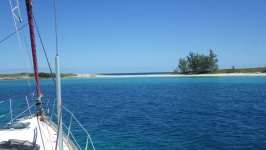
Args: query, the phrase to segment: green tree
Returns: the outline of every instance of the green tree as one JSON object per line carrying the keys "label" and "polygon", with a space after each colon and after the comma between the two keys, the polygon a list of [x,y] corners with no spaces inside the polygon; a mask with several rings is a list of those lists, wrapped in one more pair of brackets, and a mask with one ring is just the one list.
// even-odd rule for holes
{"label": "green tree", "polygon": [[218,61],[217,56],[211,49],[209,55],[205,56],[206,55],[190,52],[189,55],[185,58],[187,59],[180,58],[179,60],[179,64],[177,68],[179,69],[181,73],[196,73],[194,74],[203,73],[213,72],[217,70],[218,70]]}
{"label": "green tree", "polygon": [[179,69],[181,73],[188,73],[189,71],[188,64],[186,59],[180,58],[179,60],[178,69]]}
{"label": "green tree", "polygon": [[211,50],[209,51],[208,64],[208,70],[211,72],[213,72],[219,69],[218,65],[217,62],[218,64],[218,59],[216,54],[214,54],[213,50]]}
{"label": "green tree", "polygon": [[232,66],[231,72],[234,73],[235,71],[235,66]]}
{"label": "green tree", "polygon": [[199,69],[198,63],[199,65],[198,61],[198,57],[199,57],[198,53],[196,54],[192,52],[191,51],[187,57],[188,66],[192,73],[198,73]]}
{"label": "green tree", "polygon": [[209,58],[208,57],[203,55],[199,55],[198,58],[197,63],[198,61],[197,67],[198,65],[198,72],[196,73],[206,73],[210,70],[207,69],[209,68],[208,63]]}

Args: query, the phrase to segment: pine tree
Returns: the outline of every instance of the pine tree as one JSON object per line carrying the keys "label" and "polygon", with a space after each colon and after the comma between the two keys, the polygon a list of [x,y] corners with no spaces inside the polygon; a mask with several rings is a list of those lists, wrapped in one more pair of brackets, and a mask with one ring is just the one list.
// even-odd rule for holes
{"label": "pine tree", "polygon": [[218,63],[217,55],[215,54],[214,53],[211,49],[209,52],[208,68],[209,66],[208,70],[211,72],[213,72],[219,69],[217,62]]}
{"label": "pine tree", "polygon": [[189,67],[188,69],[188,64],[186,60],[187,59],[184,59],[180,58],[179,61],[178,67],[181,73],[188,73],[189,69],[188,71]]}
{"label": "pine tree", "polygon": [[192,73],[198,73],[199,69],[198,63],[198,59],[199,55],[192,52],[190,52],[188,57],[187,55],[187,58],[188,66]]}
{"label": "pine tree", "polygon": [[213,72],[217,70],[218,70],[218,61],[217,56],[211,49],[209,55],[205,56],[206,55],[190,52],[189,54],[186,58],[186,59],[181,58],[179,59],[179,63],[177,68],[179,69],[181,73],[196,73],[194,74],[203,73]]}

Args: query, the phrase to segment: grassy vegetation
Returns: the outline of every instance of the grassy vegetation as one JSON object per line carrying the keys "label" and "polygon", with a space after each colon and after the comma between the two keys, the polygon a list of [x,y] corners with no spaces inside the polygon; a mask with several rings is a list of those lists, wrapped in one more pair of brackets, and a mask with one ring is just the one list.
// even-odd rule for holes
{"label": "grassy vegetation", "polygon": [[18,73],[16,74],[0,74],[0,78],[14,78],[23,77],[26,75],[23,73]]}
{"label": "grassy vegetation", "polygon": [[[5,79],[22,79],[26,78],[26,73],[16,73],[14,74],[0,74],[0,78]],[[39,75],[40,78],[52,78],[53,75],[55,76],[55,74],[51,75],[52,74],[48,73],[40,72]],[[62,72],[61,77],[65,78],[63,77],[72,77],[76,76],[76,74],[68,73],[63,73]],[[30,78],[34,78],[34,74],[32,73],[28,73],[28,75]]]}
{"label": "grassy vegetation", "polygon": [[[53,74],[41,72],[39,74],[40,79],[41,78],[52,78],[53,75],[55,78],[55,74],[51,75]],[[61,77],[73,77],[77,75],[70,73],[61,73]],[[34,77],[34,74],[32,73],[28,75],[31,77]]]}
{"label": "grassy vegetation", "polygon": [[262,73],[266,73],[266,67],[250,68],[244,68],[238,69],[233,67],[230,69],[221,69],[214,72],[215,73],[256,73],[260,72]]}

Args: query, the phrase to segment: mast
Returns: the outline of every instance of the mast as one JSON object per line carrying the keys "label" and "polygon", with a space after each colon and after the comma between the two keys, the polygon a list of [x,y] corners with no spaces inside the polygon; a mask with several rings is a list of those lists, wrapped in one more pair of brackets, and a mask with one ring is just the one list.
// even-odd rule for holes
{"label": "mast", "polygon": [[36,87],[38,99],[37,104],[39,109],[39,113],[43,112],[42,111],[41,102],[41,95],[39,79],[38,70],[37,56],[36,49],[35,37],[34,28],[33,16],[32,9],[32,0],[25,0],[26,2],[26,4],[28,19],[29,26],[30,36],[31,43],[32,55],[34,67],[34,72],[36,83]]}

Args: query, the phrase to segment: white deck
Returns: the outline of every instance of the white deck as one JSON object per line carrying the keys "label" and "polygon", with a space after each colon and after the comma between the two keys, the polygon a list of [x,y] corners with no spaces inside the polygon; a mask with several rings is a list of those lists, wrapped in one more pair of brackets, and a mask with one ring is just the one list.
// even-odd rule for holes
{"label": "white deck", "polygon": [[[56,131],[52,128],[50,123],[41,121],[39,120],[37,123],[37,118],[38,117],[34,116],[32,117],[31,117],[23,119],[22,120],[21,122],[29,122],[30,124],[28,128],[24,129],[12,129],[0,130],[0,142],[3,141],[8,141],[9,139],[13,139],[26,140],[32,142],[33,142],[34,133],[34,129],[37,128],[37,140],[36,145],[37,143],[40,147],[40,150],[45,150],[43,149],[50,150],[55,150],[56,141],[57,135]],[[65,141],[64,143],[63,141],[63,149],[65,150],[74,149],[70,147],[70,144],[66,145]],[[38,123],[39,121],[39,125],[38,127]],[[43,142],[42,144],[42,140],[43,138]]]}

